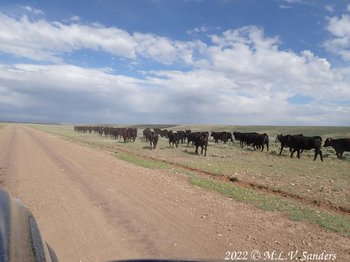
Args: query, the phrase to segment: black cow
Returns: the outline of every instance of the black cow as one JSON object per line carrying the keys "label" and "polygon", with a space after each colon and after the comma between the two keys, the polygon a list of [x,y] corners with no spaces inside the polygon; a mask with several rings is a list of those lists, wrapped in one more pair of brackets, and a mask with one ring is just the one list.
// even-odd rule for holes
{"label": "black cow", "polygon": [[336,139],[328,138],[325,140],[324,147],[332,146],[336,152],[337,158],[342,159],[344,151],[350,152],[350,138],[344,138]]}
{"label": "black cow", "polygon": [[233,134],[236,140],[239,140],[242,148],[244,145],[249,146],[251,146],[256,150],[262,149],[260,150],[263,151],[266,144],[267,150],[268,152],[269,148],[269,138],[267,134],[266,133],[262,134],[261,134],[254,132],[240,133],[242,132],[234,132]]}
{"label": "black cow", "polygon": [[267,151],[269,151],[269,138],[267,134],[265,133],[263,134],[255,134],[251,135],[251,140],[254,148],[258,149],[262,148],[261,149],[262,152],[264,149],[265,144],[267,148]]}
{"label": "black cow", "polygon": [[143,130],[143,136],[146,141],[149,141],[150,139],[151,132],[150,128],[147,128]]}
{"label": "black cow", "polygon": [[179,140],[181,143],[182,144],[185,142],[186,138],[186,132],[181,130],[179,131],[177,131],[177,133]]}
{"label": "black cow", "polygon": [[159,135],[157,134],[153,131],[152,130],[149,136],[150,148],[152,149],[156,149],[157,143],[158,143]]}
{"label": "black cow", "polygon": [[175,145],[177,149],[180,140],[179,135],[178,133],[174,133],[173,131],[169,131],[168,134],[169,142],[169,146],[171,147],[175,147]]}
{"label": "black cow", "polygon": [[155,149],[157,145],[159,137],[159,136],[156,132],[152,131],[148,128],[147,127],[144,131],[143,129],[143,135],[146,141],[148,141],[150,143],[150,147],[151,149]]}
{"label": "black cow", "polygon": [[[280,142],[281,143],[281,147],[279,155],[281,155],[284,147],[289,148],[290,148],[290,153],[292,150],[289,140],[290,141],[289,137],[292,136],[303,136],[302,134],[294,135],[285,135],[279,134],[281,135],[277,135],[276,140]],[[302,151],[301,152],[302,154]]]}
{"label": "black cow", "polygon": [[168,135],[169,131],[166,129],[162,129],[164,130],[161,130],[160,136],[163,137],[168,137]]}
{"label": "black cow", "polygon": [[199,152],[198,154],[198,148],[201,147],[201,154],[203,154],[203,149],[204,151],[204,156],[206,156],[207,148],[208,144],[208,140],[209,134],[208,132],[195,132],[197,133],[192,133],[193,135],[194,142],[195,148],[196,146],[195,152],[198,156]]}
{"label": "black cow", "polygon": [[124,143],[129,142],[131,139],[131,129],[126,128],[122,131],[122,135],[124,142]]}
{"label": "black cow", "polygon": [[258,135],[258,133],[254,132],[240,133],[242,132],[234,132],[233,134],[235,139],[240,141],[240,144],[242,148],[244,145],[249,146],[253,144],[253,136]]}
{"label": "black cow", "polygon": [[212,131],[211,133],[211,137],[213,137],[216,144],[219,140],[224,141],[222,142],[227,143],[228,140],[232,140],[230,141],[233,142],[232,134],[229,132],[224,131],[222,132],[218,132]]}
{"label": "black cow", "polygon": [[187,146],[188,147],[191,141],[193,146],[194,144],[194,142],[196,137],[196,133],[200,134],[198,133],[200,132],[193,132],[192,134],[191,130],[186,130],[185,134],[186,132]]}
{"label": "black cow", "polygon": [[122,131],[122,135],[124,142],[125,143],[131,141],[135,142],[137,135],[137,128],[126,128],[121,130]]}
{"label": "black cow", "polygon": [[288,142],[291,148],[292,148],[291,157],[292,158],[294,153],[297,152],[297,157],[300,158],[301,149],[302,150],[308,150],[315,149],[314,159],[312,160],[316,161],[317,155],[320,155],[321,161],[323,161],[323,157],[321,149],[322,143],[322,138],[319,136],[310,137],[302,136],[295,136],[287,135]]}
{"label": "black cow", "polygon": [[161,129],[159,128],[155,128],[153,129],[156,134],[159,135],[161,134]]}
{"label": "black cow", "polygon": [[242,137],[242,133],[240,132],[235,132],[237,131],[233,132],[233,137],[240,142],[240,146],[243,147],[243,142],[241,138]]}

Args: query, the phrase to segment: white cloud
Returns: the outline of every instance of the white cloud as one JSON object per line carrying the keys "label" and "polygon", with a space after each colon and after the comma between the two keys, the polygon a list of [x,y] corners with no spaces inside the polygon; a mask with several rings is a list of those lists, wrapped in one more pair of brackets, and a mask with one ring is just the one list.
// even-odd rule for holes
{"label": "white cloud", "polygon": [[165,37],[162,37],[151,34],[134,33],[133,38],[137,44],[135,48],[135,52],[139,55],[147,58],[152,59],[165,64],[171,64],[175,62],[181,62],[192,63],[192,43],[187,43],[179,41],[175,41]]}
{"label": "white cloud", "polygon": [[[335,72],[332,86],[315,79],[320,76],[315,72],[313,76],[310,72],[326,70],[327,66],[310,54],[303,54],[309,58],[303,58],[305,75],[296,80],[298,84],[290,85],[293,76],[287,75],[273,81],[273,71],[265,78],[252,78],[251,72],[228,73],[209,69],[196,69],[187,72],[175,71],[159,71],[145,72],[145,78],[141,79],[113,74],[106,70],[66,65],[39,65],[21,64],[0,66],[0,119],[7,117],[31,116],[30,120],[47,121],[104,123],[108,122],[119,123],[167,123],[171,122],[184,123],[271,124],[349,124],[347,116],[350,112],[350,107],[334,101],[350,98],[349,90],[345,88],[350,79],[340,78],[349,71]],[[311,95],[314,102],[304,105],[293,105],[287,100],[296,94]]]}
{"label": "white cloud", "polygon": [[44,15],[44,13],[41,9],[37,9],[30,6],[19,6],[21,7],[27,11],[36,15]]}
{"label": "white cloud", "polygon": [[187,34],[192,35],[196,35],[202,33],[206,33],[206,32],[214,30],[219,29],[219,27],[211,28],[213,27],[203,26],[199,26],[201,27],[196,27],[192,29],[187,31]]}
{"label": "white cloud", "polygon": [[282,9],[290,9],[293,7],[289,5],[284,5],[282,4],[278,6]]}
{"label": "white cloud", "polygon": [[[153,99],[156,103],[157,94],[150,90],[143,90],[144,81],[120,75],[113,75],[105,71],[98,69],[90,69],[67,65],[38,65],[18,64],[13,66],[3,65],[0,66],[0,83],[2,83],[2,93],[0,90],[0,97],[1,119],[6,118],[6,109],[10,109],[16,114],[20,114],[26,112],[34,116],[38,115],[46,119],[54,118],[64,121],[72,121],[86,114],[85,121],[89,120],[88,117],[91,113],[91,121],[106,120],[103,114],[97,117],[97,112],[115,112],[116,116],[120,114],[140,114],[149,113],[153,106],[153,103],[149,103],[145,98]],[[107,119],[107,121],[118,121],[117,116],[113,119]]]}
{"label": "white cloud", "polygon": [[303,1],[301,0],[283,0],[289,4],[301,3]]}
{"label": "white cloud", "polygon": [[[0,119],[8,116],[49,121],[75,122],[164,123],[174,122],[179,123],[266,124],[349,125],[350,77],[350,68],[333,68],[327,60],[319,57],[309,50],[297,53],[279,49],[280,38],[266,36],[262,28],[251,26],[228,30],[220,34],[211,34],[208,43],[197,41],[184,42],[152,34],[132,33],[116,28],[112,28],[101,25],[66,24],[42,20],[30,21],[26,16],[18,20],[0,14],[0,51],[42,61],[52,61],[61,63],[46,65],[24,64],[0,64]],[[186,63],[189,71],[165,70],[144,71],[144,79],[111,73],[108,69],[84,68],[67,64],[61,54],[73,52],[81,49],[88,49],[107,52],[115,56],[131,59],[131,64],[137,63],[140,57],[169,65],[178,62]],[[296,95],[310,97],[311,102],[299,105],[288,100]],[[347,28],[335,26],[334,32],[340,37],[347,34]]]}
{"label": "white cloud", "polygon": [[78,22],[82,19],[78,16],[74,15],[75,16],[71,16],[70,21],[77,22]]}
{"label": "white cloud", "polygon": [[334,11],[334,9],[332,5],[325,5],[325,8],[328,12],[333,13]]}
{"label": "white cloud", "polygon": [[[282,0],[283,3],[279,5],[279,8],[284,9],[289,9],[293,8],[293,5],[298,4],[300,4],[304,2],[301,0]],[[287,4],[284,4],[285,2]]]}
{"label": "white cloud", "polygon": [[[328,20],[327,30],[332,34],[332,38],[325,42],[325,46],[327,50],[336,54],[342,57],[346,61],[350,61],[350,13],[349,14],[345,14],[340,17],[333,17]],[[348,5],[348,12],[350,12],[350,4]]]}
{"label": "white cloud", "polygon": [[302,95],[311,96],[316,99],[328,98],[338,96],[344,96],[350,100],[349,91],[343,88],[339,88],[337,92],[332,93],[333,87],[343,85],[342,80],[339,80],[339,75],[331,66],[327,60],[316,56],[310,51],[307,50],[297,54],[291,51],[284,51],[278,50],[279,38],[273,38],[265,37],[263,31],[256,27],[246,27],[236,30],[229,30],[220,35],[211,36],[215,44],[208,47],[207,53],[208,69],[223,73],[235,83],[239,87],[253,93],[262,92],[273,92],[282,91],[291,95],[298,93]]}
{"label": "white cloud", "polygon": [[[32,21],[25,15],[19,20],[0,13],[0,51],[18,56],[40,61],[62,62],[62,53],[68,53],[83,49],[88,49],[107,52],[115,56],[131,59],[136,59],[138,56],[150,58],[162,63],[169,64],[176,62],[181,62],[192,63],[192,47],[193,43],[189,43],[171,40],[171,39],[150,34],[137,33],[131,34],[124,30],[113,27],[108,27],[98,24],[86,25],[75,23],[67,24],[63,24],[59,22],[48,22],[44,20],[38,20]],[[78,21],[80,17],[72,17],[72,21]]]}
{"label": "white cloud", "polygon": [[52,61],[54,62],[61,61],[60,54],[86,48],[94,50],[101,50],[112,53],[113,55],[131,58],[135,57],[135,50],[136,43],[128,33],[122,30],[115,28],[98,27],[75,24],[67,25],[57,22],[48,23],[44,20],[31,21],[24,15],[19,21],[0,13],[0,45],[0,51],[40,61]]}

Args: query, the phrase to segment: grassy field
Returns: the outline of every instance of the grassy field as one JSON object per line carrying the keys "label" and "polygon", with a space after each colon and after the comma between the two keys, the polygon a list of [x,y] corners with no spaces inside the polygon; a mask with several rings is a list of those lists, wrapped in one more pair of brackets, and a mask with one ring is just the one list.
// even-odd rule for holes
{"label": "grassy field", "polygon": [[[63,125],[33,125],[35,128],[52,133],[69,140],[109,151],[122,160],[149,168],[174,169],[186,174],[191,173],[189,182],[203,187],[226,194],[240,201],[245,201],[238,189],[243,191],[250,203],[262,209],[279,211],[287,214],[291,219],[300,220],[307,220],[335,231],[342,232],[350,237],[350,220],[348,214],[342,215],[334,211],[336,208],[350,210],[350,162],[349,153],[345,154],[345,160],[338,160],[332,148],[322,148],[325,158],[323,163],[319,159],[312,161],[313,151],[303,153],[301,159],[291,158],[287,149],[279,156],[279,144],[274,141],[278,133],[289,134],[319,135],[324,138],[331,137],[350,137],[350,127],[282,127],[260,126],[183,126],[165,127],[174,130],[183,130],[188,129],[206,131],[239,131],[243,132],[254,131],[268,134],[270,138],[270,152],[258,152],[249,147],[241,148],[237,142],[224,144],[216,144],[211,140],[208,147],[207,157],[194,155],[194,148],[179,144],[179,148],[170,148],[166,139],[161,138],[156,150],[150,150],[148,143],[139,138],[134,143],[127,143],[93,134],[86,134],[74,133],[73,126]],[[213,180],[209,177],[193,176],[191,170],[210,173],[212,177],[216,177],[220,180]],[[264,188],[291,196],[286,198],[278,194],[268,194],[262,190],[258,190],[260,185]],[[259,187],[253,189],[241,185],[253,184]],[[237,183],[222,182],[226,178],[230,178]],[[139,129],[140,138],[143,129]]]}

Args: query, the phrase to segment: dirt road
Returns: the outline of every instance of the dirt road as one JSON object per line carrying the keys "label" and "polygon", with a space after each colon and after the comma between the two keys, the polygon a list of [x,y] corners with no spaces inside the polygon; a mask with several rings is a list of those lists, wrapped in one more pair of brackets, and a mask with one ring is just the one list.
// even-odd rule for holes
{"label": "dirt road", "polygon": [[289,252],[298,251],[301,258],[303,252],[320,254],[324,252],[336,254],[337,261],[350,261],[350,239],[306,223],[290,221],[280,214],[258,210],[253,207],[237,202],[226,197],[189,184],[185,176],[170,171],[146,169],[120,160],[108,153],[68,142],[51,135],[20,125],[11,125],[0,130],[0,180],[13,196],[19,197],[31,210],[35,215],[44,237],[55,250],[60,261],[102,261],[116,259],[147,258],[225,258],[227,251],[246,251],[249,259],[252,250],[260,251],[263,259],[264,252],[282,252],[285,257]]}

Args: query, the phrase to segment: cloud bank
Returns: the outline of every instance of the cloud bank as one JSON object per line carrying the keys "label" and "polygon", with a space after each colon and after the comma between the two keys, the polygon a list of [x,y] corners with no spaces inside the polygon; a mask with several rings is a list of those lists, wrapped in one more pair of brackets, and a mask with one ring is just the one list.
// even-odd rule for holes
{"label": "cloud bank", "polygon": [[326,40],[325,46],[328,50],[342,57],[346,61],[350,61],[350,3],[347,7],[347,13],[339,17],[331,17],[328,22],[327,29],[332,35],[333,37],[327,41]]}
{"label": "cloud bank", "polygon": [[[209,35],[206,42],[198,40],[181,41],[148,33],[130,32],[114,27],[108,27],[98,24],[81,24],[77,18],[65,23],[31,19],[26,16],[17,19],[0,13],[0,52],[30,60],[25,63],[0,63],[0,118],[4,120],[87,123],[187,123],[210,124],[259,124],[288,125],[350,125],[350,67],[334,68],[326,59],[319,57],[309,50],[296,53],[290,50],[280,50],[280,40],[278,36],[267,36],[262,28],[254,26],[247,26]],[[67,57],[81,50],[101,52],[126,61],[144,66],[144,70],[136,72],[138,76],[118,73],[107,68],[69,64]],[[350,59],[348,52],[349,39],[348,15],[340,17],[329,18],[327,28],[332,34],[332,38],[325,43],[325,47],[341,56],[345,60]],[[148,63],[157,64],[152,70]]]}

